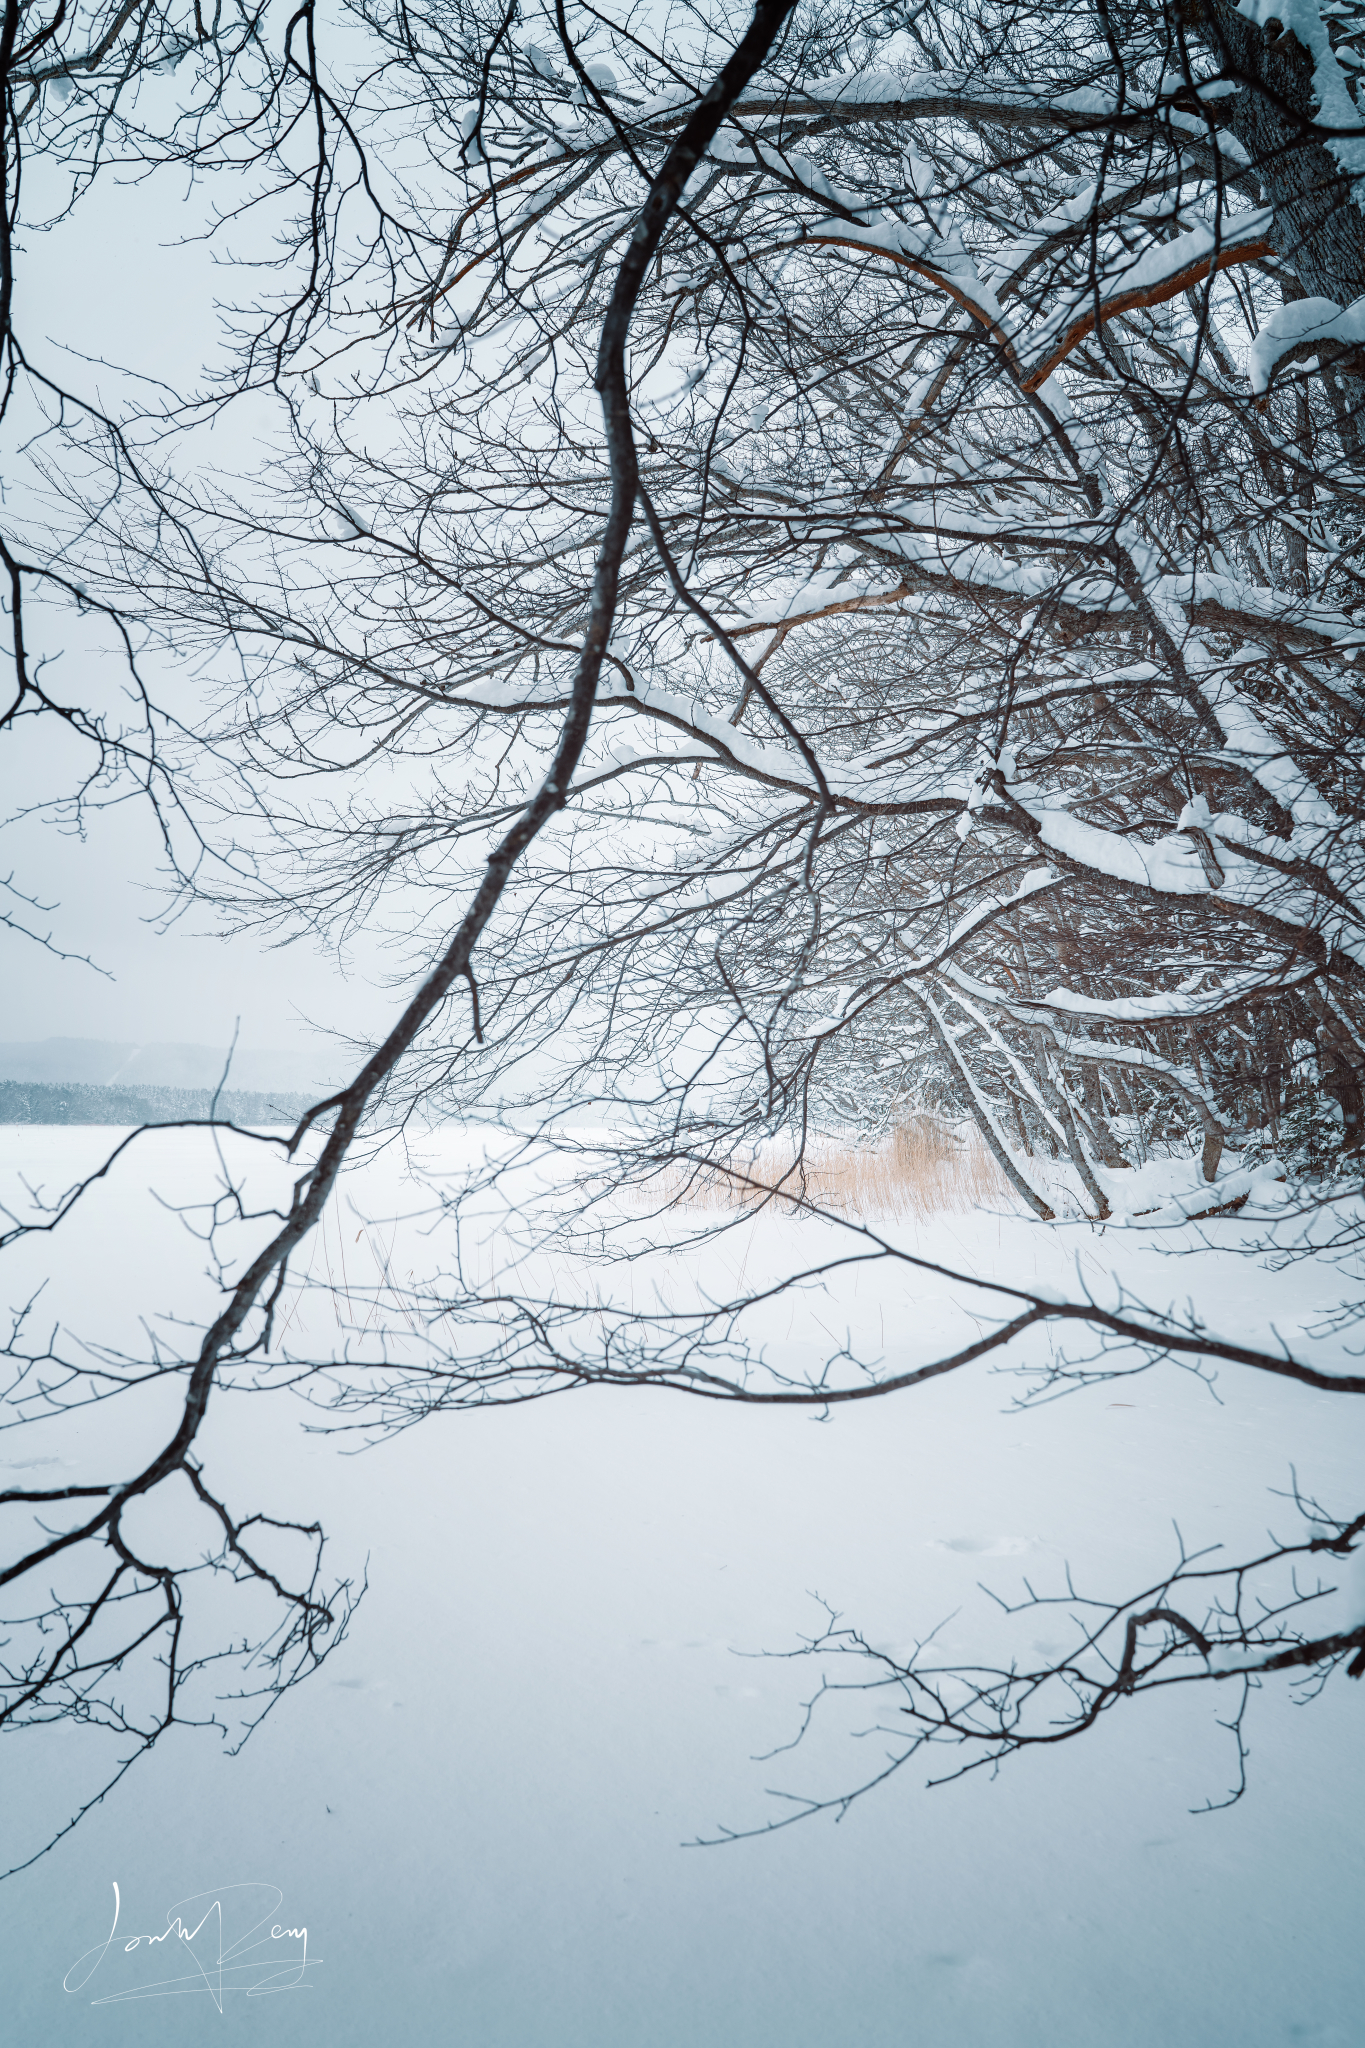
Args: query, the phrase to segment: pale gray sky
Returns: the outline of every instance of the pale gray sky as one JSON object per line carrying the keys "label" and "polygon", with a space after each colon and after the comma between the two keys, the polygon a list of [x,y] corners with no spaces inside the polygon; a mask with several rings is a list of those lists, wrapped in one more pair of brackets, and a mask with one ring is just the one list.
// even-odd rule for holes
{"label": "pale gray sky", "polygon": [[[84,845],[34,820],[0,829],[0,876],[57,908],[46,916],[7,898],[2,905],[70,952],[89,955],[114,975],[112,982],[75,963],[59,961],[10,931],[0,931],[0,1041],[54,1036],[227,1044],[239,1016],[243,1047],[307,1047],[310,1017],[357,1034],[384,1028],[398,1000],[304,943],[272,951],[248,939],[207,936],[208,916],[191,917],[168,935],[155,930],[157,841],[150,819],[130,805],[93,820]],[[28,236],[20,284],[19,330],[32,361],[117,411],[122,379],[101,364],[131,364],[147,376],[191,381],[212,350],[219,303],[231,296],[232,283],[205,248],[181,240],[196,227],[196,205],[187,202],[182,179],[127,188],[110,178],[81,203],[74,222],[51,234]],[[74,763],[58,732],[32,727],[0,745],[0,818],[62,786]],[[62,626],[63,659],[45,677],[55,695],[88,703],[117,690],[123,677],[116,657],[82,652],[79,620]],[[233,420],[220,449],[225,468],[250,471],[251,448],[246,419]],[[171,683],[174,712],[193,725],[197,684],[191,676]],[[25,196],[34,212],[59,195],[40,191],[31,170]],[[100,362],[78,361],[72,349]]]}
{"label": "pale gray sky", "polygon": [[242,1047],[302,1049],[314,1040],[308,1020],[358,1033],[382,1029],[398,1001],[356,972],[344,975],[335,959],[302,942],[271,951],[250,938],[210,936],[208,914],[192,914],[167,933],[158,933],[153,920],[162,899],[155,883],[157,848],[147,815],[126,807],[93,819],[85,844],[34,821],[0,834],[0,876],[15,871],[15,883],[59,906],[45,917],[14,902],[6,906],[67,951],[87,955],[114,975],[113,981],[74,961],[61,961],[11,931],[0,931],[0,1040],[41,1039],[50,1036],[227,1044],[240,1016]]}

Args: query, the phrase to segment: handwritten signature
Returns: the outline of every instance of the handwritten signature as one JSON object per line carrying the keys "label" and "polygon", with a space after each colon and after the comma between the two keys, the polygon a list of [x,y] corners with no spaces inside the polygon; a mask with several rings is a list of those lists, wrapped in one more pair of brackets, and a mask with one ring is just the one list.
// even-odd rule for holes
{"label": "handwritten signature", "polygon": [[[113,1947],[117,1956],[138,1958],[122,1966],[136,1981],[90,2000],[95,2006],[155,1997],[208,1994],[221,2015],[226,1993],[236,1991],[252,1996],[311,1989],[306,1973],[317,1969],[320,1959],[308,1954],[308,1927],[282,1924],[276,1917],[285,1894],[272,1884],[237,1884],[195,1894],[176,1902],[167,1912],[165,1929],[155,1934],[118,1934],[121,1905],[119,1887],[114,1881],[114,1919],[106,1939],[77,1958],[62,1981],[68,1994],[84,1990]],[[194,1967],[169,1976],[150,1978],[148,1973],[174,1956],[178,1965],[188,1960]],[[260,1915],[231,1940],[231,1932],[253,1913]]]}

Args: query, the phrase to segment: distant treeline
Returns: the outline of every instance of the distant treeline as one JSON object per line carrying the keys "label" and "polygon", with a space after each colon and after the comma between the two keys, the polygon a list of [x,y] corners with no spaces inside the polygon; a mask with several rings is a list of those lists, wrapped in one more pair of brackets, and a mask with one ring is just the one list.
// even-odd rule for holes
{"label": "distant treeline", "polygon": [[316,1098],[301,1093],[224,1090],[218,1097],[215,1109],[212,1090],[141,1085],[53,1084],[0,1080],[0,1124],[134,1126],[211,1116],[243,1126],[293,1125]]}

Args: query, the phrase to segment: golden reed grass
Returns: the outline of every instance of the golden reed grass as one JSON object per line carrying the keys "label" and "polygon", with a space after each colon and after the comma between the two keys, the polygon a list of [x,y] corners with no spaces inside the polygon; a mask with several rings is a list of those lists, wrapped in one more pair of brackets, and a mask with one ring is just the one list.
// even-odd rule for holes
{"label": "golden reed grass", "polygon": [[672,1170],[651,1188],[673,1205],[718,1210],[752,1210],[769,1201],[789,1213],[807,1204],[852,1216],[908,1220],[945,1211],[963,1213],[982,1208],[1012,1207],[1016,1197],[975,1128],[956,1129],[928,1116],[915,1116],[902,1123],[880,1145],[863,1147],[824,1138],[809,1142],[799,1167],[793,1164],[793,1153],[775,1144],[765,1147],[753,1162]]}

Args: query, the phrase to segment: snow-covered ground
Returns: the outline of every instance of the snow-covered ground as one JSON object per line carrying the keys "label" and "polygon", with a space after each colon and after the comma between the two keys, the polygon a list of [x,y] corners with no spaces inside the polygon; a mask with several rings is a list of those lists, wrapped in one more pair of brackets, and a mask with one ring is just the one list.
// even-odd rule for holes
{"label": "snow-covered ground", "polygon": [[[207,1465],[240,1508],[321,1518],[341,1572],[369,1559],[370,1591],[340,1652],[229,1762],[212,1733],[179,1732],[48,1857],[0,1890],[10,2038],[26,2044],[192,2040],[211,2027],[304,2044],[468,2043],[479,2048],[834,2048],[951,2042],[954,2048],[1189,2048],[1359,2041],[1364,1974],[1360,1735],[1365,1689],[1340,1677],[1304,1708],[1275,1680],[1252,1703],[1250,1795],[1231,1810],[1193,1818],[1189,1810],[1226,1793],[1233,1763],[1210,1688],[1132,1703],[1078,1742],[927,1792],[918,1761],[847,1814],[723,1848],[684,1847],[694,1837],[770,1819],[769,1789],[827,1793],[869,1774],[873,1744],[840,1730],[758,1763],[795,1734],[814,1670],[741,1653],[789,1648],[820,1625],[819,1593],[877,1642],[903,1645],[942,1622],[944,1647],[988,1641],[993,1612],[980,1589],[1057,1588],[1069,1560],[1084,1591],[1126,1593],[1171,1562],[1176,1519],[1189,1546],[1290,1529],[1289,1468],[1329,1507],[1357,1506],[1365,1420],[1352,1403],[1226,1368],[1217,1395],[1173,1366],[1021,1414],[1017,1379],[980,1366],[901,1396],[812,1417],[718,1408],[673,1393],[592,1391],[515,1410],[440,1418],[359,1457],[302,1429],[289,1396],[222,1401],[202,1442]],[[898,1242],[968,1271],[1104,1288],[1116,1263],[1130,1288],[1160,1304],[1194,1293],[1228,1336],[1286,1335],[1342,1293],[1342,1276],[1308,1264],[1274,1276],[1236,1253],[1242,1219],[1139,1235],[978,1214],[895,1228]],[[138,1316],[203,1310],[213,1290],[168,1203],[204,1187],[204,1145],[183,1135],[145,1140],[60,1236],[12,1254],[2,1307],[53,1267],[45,1309],[80,1335],[130,1341]],[[275,1924],[308,1927],[311,1989],[268,1998],[95,2004],[133,1983],[122,1937],[157,1930],[178,1900],[231,1884],[279,1887]],[[888,1362],[925,1356],[982,1304],[901,1268],[782,1311],[766,1333],[784,1364],[812,1361],[850,1334]],[[21,1843],[68,1802],[85,1769],[76,1739],[62,1733],[5,1744],[5,1837]],[[73,1484],[145,1425],[98,1408],[42,1434],[0,1437],[1,1475]],[[3,1176],[64,1186],[108,1139],[102,1131],[27,1128],[0,1132]],[[701,1274],[720,1291],[790,1249],[808,1261],[822,1227],[775,1219],[735,1233]],[[363,1255],[362,1225],[343,1208],[314,1269]],[[62,1991],[69,1965],[108,1935],[118,1883],[119,1935],[82,1991]],[[392,1165],[350,1191],[361,1214],[402,1207]]]}

